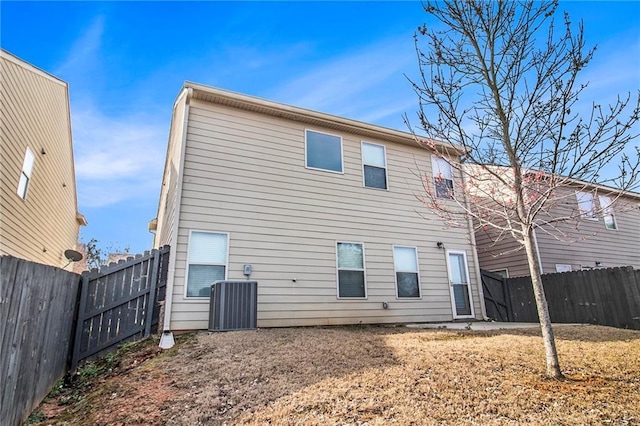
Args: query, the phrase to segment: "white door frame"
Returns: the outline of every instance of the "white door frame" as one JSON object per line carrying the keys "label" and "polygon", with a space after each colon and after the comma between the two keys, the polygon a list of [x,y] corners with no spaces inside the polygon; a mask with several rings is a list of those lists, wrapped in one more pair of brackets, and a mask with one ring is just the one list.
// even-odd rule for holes
{"label": "white door frame", "polygon": [[[465,250],[450,250],[446,249],[446,258],[450,295],[452,310],[453,318],[456,319],[471,318],[475,318],[474,302],[473,300],[471,288],[471,282],[469,272],[467,256]],[[465,270],[467,282],[467,288],[469,300],[470,308],[470,315],[457,315],[456,311],[455,298],[452,281],[451,282],[452,272],[450,258],[450,254],[458,254],[463,256]]]}

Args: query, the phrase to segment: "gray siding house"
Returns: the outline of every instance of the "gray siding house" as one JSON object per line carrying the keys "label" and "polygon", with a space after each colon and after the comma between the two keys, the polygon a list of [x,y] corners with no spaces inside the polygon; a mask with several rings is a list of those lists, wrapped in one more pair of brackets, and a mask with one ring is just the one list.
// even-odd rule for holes
{"label": "gray siding house", "polygon": [[[425,322],[483,318],[482,298],[471,226],[451,228],[420,204],[415,195],[424,190],[418,172],[432,174],[432,155],[408,133],[192,83],[186,83],[175,102],[157,217],[149,223],[155,235],[154,247],[171,245],[164,331],[207,329],[209,311],[209,286],[217,280],[247,280],[245,265],[250,265],[250,279],[258,282],[257,327],[303,326],[343,324]],[[441,143],[435,149],[451,152],[454,146]],[[450,175],[454,191],[461,177]]]}
{"label": "gray siding house", "polygon": [[[555,197],[559,200],[551,206],[549,217],[569,217],[567,221],[555,223],[553,228],[542,224],[534,232],[542,273],[566,272],[608,267],[631,266],[640,270],[640,194],[633,192],[621,192],[614,188],[577,181],[572,181],[567,185],[558,189]],[[507,277],[525,276],[530,274],[525,252],[513,238],[505,237],[496,243],[497,235],[495,231],[478,229],[476,233],[477,248],[480,267]]]}

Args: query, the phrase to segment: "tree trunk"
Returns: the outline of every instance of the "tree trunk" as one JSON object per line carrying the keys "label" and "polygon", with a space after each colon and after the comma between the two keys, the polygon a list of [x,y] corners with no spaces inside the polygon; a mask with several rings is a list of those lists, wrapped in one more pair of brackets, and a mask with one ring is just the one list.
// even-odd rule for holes
{"label": "tree trunk", "polygon": [[538,254],[535,245],[534,235],[532,230],[525,230],[524,241],[536,303],[542,334],[545,349],[546,361],[546,372],[549,377],[558,379],[563,377],[560,367],[555,342],[554,333],[551,324],[547,301],[544,292],[540,271]]}

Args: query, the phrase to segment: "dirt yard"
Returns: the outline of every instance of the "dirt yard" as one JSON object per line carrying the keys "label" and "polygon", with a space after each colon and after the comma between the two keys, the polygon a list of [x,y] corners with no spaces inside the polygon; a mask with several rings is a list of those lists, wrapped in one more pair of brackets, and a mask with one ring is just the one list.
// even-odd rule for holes
{"label": "dirt yard", "polygon": [[[200,333],[178,337],[176,347],[160,353],[156,342],[149,340],[140,344],[80,389],[63,389],[43,403],[33,416],[43,424],[113,425],[152,424],[185,425],[259,424],[292,425],[483,424],[640,424],[640,332],[593,326],[557,327],[556,336],[561,363],[567,379],[559,381],[545,379],[543,345],[538,331],[534,329],[486,332],[468,331],[422,330],[382,327],[355,327],[266,329],[244,332]],[[93,371],[90,366],[80,370],[88,376]]]}

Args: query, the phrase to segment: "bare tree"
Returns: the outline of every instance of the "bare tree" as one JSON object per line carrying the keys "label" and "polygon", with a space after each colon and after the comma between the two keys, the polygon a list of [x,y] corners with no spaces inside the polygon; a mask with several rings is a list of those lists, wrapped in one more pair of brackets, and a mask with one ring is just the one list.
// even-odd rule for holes
{"label": "bare tree", "polygon": [[[593,57],[596,48],[585,49],[582,23],[573,26],[566,13],[560,31],[556,27],[557,1],[506,1],[446,0],[423,2],[425,12],[436,20],[434,27],[421,26],[415,36],[421,79],[412,82],[420,101],[419,124],[428,139],[420,138],[427,146],[430,140],[446,140],[462,147],[464,164],[451,162],[451,167],[460,171],[462,182],[455,187],[447,183],[449,177],[437,174],[423,179],[425,190],[423,202],[454,224],[470,215],[479,229],[492,229],[494,238],[514,238],[526,252],[545,346],[547,375],[556,378],[562,377],[547,305],[544,293],[533,231],[558,232],[558,225],[584,216],[585,210],[566,207],[567,187],[591,191],[605,191],[604,183],[620,190],[610,194],[609,210],[618,196],[638,186],[639,152],[629,155],[629,142],[639,136],[633,132],[640,115],[640,89],[634,102],[630,93],[606,107],[593,103],[586,113],[579,99],[587,85],[577,78]],[[615,178],[600,176],[601,169],[614,161],[621,167]],[[452,156],[433,150],[445,160]]]}
{"label": "bare tree", "polygon": [[88,267],[98,269],[109,264],[111,255],[128,255],[130,251],[129,245],[122,249],[110,242],[106,247],[102,247],[99,241],[92,237],[85,245],[85,254],[86,262]]}

